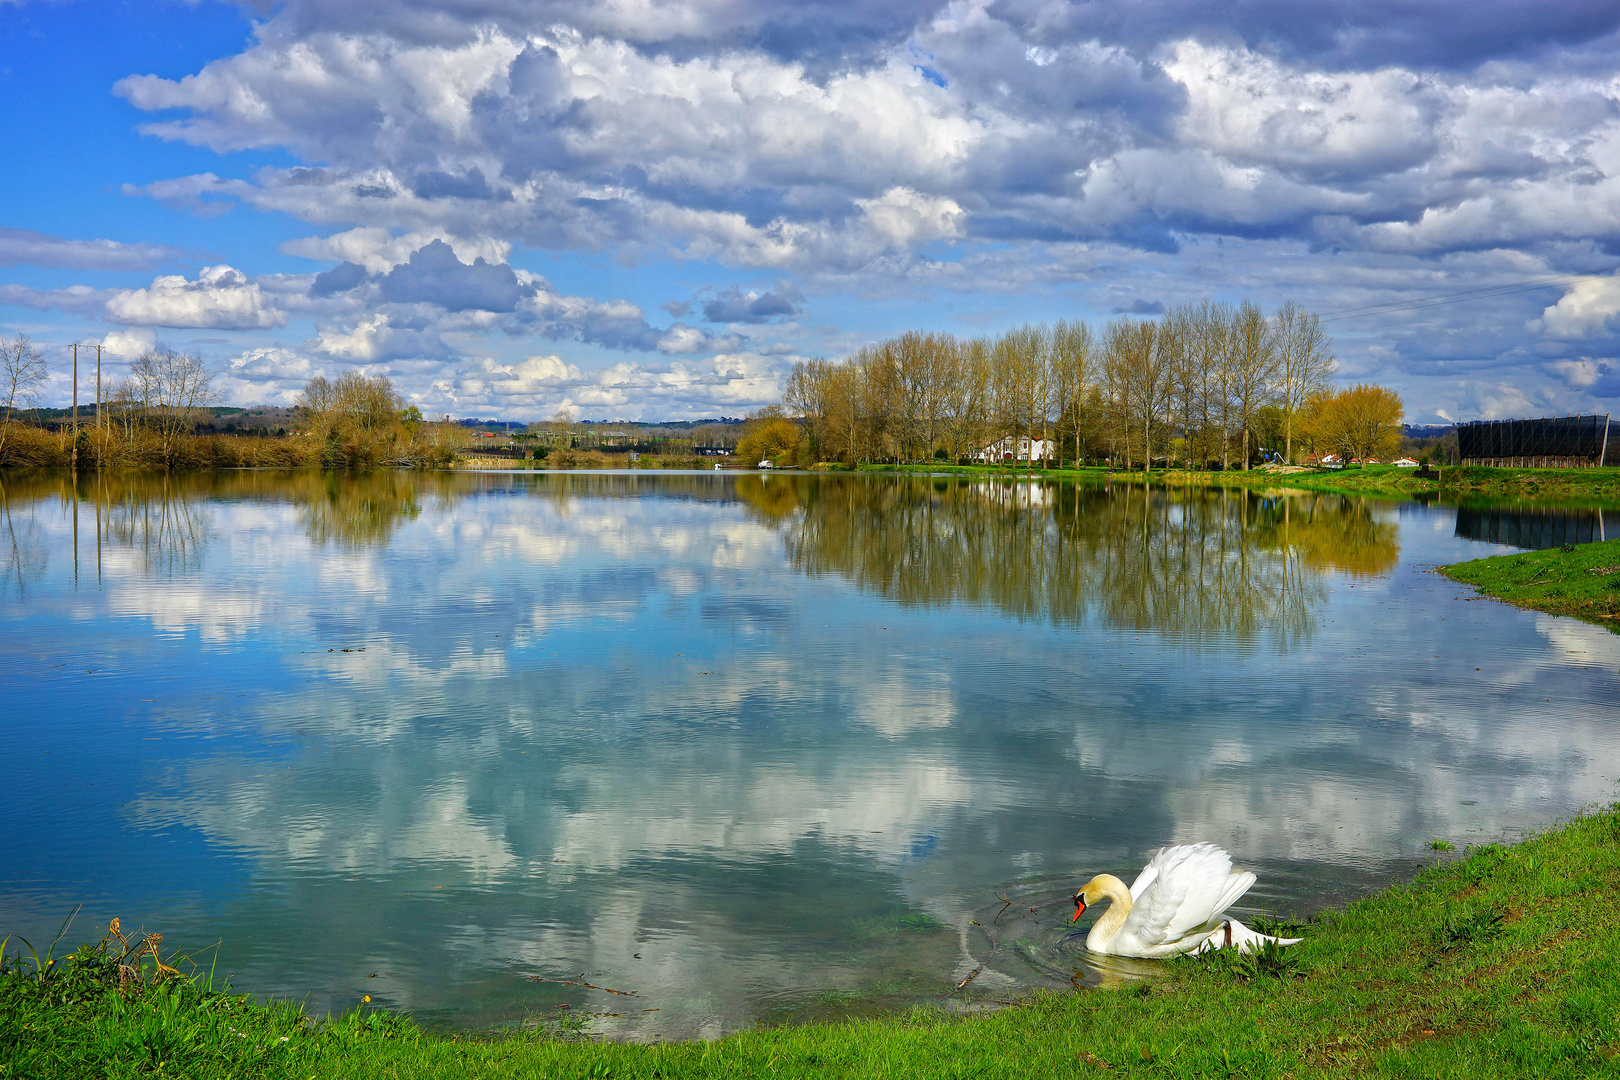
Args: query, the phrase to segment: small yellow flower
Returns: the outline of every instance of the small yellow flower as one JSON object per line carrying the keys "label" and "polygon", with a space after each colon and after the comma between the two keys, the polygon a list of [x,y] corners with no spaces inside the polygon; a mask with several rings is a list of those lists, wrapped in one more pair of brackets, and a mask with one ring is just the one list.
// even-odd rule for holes
{"label": "small yellow flower", "polygon": [[370,1003],[371,999],[369,995],[365,995],[363,998],[363,1002]]}

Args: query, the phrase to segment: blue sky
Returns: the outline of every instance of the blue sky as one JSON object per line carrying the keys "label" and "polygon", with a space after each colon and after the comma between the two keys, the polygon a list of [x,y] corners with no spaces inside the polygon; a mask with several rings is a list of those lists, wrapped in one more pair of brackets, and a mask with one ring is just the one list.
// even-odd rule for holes
{"label": "blue sky", "polygon": [[385,373],[426,412],[539,419],[565,407],[586,418],[671,419],[743,412],[775,399],[795,358],[833,356],[903,328],[991,333],[1027,319],[1106,318],[1201,297],[1299,303],[1324,313],[1557,275],[1551,288],[1330,322],[1344,381],[1381,381],[1403,392],[1411,422],[1615,409],[1620,392],[1620,11],[1613,4],[1263,2],[1228,9],[1182,0],[854,4],[743,0],[545,0],[380,1],[363,5],[0,1],[0,99],[20,164],[0,172],[0,334],[26,333],[49,348],[52,404],[68,400],[64,345],[102,342],[112,367],[158,340],[203,354],[231,403],[287,403],[313,373]]}

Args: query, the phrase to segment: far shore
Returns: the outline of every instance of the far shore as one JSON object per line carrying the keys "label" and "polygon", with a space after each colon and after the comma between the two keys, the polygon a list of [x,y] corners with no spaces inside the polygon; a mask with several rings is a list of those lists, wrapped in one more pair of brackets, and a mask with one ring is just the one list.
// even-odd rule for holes
{"label": "far shore", "polygon": [[1121,471],[1096,466],[1043,468],[1025,463],[1002,465],[953,465],[941,464],[861,465],[859,471],[916,472],[935,474],[1105,479],[1110,482],[1151,483],[1172,486],[1202,486],[1283,488],[1407,498],[1430,494],[1445,496],[1483,495],[1526,498],[1591,500],[1620,504],[1620,467],[1590,468],[1499,468],[1468,466],[1440,466],[1421,476],[1422,470],[1386,465],[1351,466],[1338,471],[1320,468],[1262,466],[1210,471],[1179,468]]}

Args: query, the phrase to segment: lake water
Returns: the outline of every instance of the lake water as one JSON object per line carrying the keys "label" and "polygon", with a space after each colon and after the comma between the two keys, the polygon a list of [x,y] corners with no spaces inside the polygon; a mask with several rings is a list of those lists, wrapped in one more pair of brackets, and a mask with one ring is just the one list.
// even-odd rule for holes
{"label": "lake water", "polygon": [[[1598,627],[1474,599],[1431,566],[1511,549],[1488,540],[1550,535],[1530,506],[1497,511],[1324,496],[914,477],[721,474],[245,474],[162,478],[7,478],[0,485],[0,750],[0,929],[48,939],[73,904],[86,905],[71,939],[95,935],[114,914],[194,950],[213,944],[238,989],[306,1000],[314,1011],[352,1008],[363,995],[442,1027],[579,1017],[612,1038],[707,1037],[753,1024],[868,1013],[924,1001],[980,1009],[1032,988],[1097,984],[1141,968],[1092,964],[1066,921],[1074,886],[1101,870],[1129,877],[1160,844],[1214,840],[1261,875],[1242,912],[1306,913],[1388,882],[1431,860],[1431,837],[1462,845],[1512,836],[1614,795],[1620,772],[1620,638]],[[1592,529],[1591,511],[1564,511],[1556,529]]]}

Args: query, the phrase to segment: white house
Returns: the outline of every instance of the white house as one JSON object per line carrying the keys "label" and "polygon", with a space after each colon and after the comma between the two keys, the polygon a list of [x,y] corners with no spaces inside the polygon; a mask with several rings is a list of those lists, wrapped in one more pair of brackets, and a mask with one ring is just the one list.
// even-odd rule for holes
{"label": "white house", "polygon": [[1403,457],[1391,463],[1395,466],[1403,468],[1416,468],[1420,463],[1408,457]]}
{"label": "white house", "polygon": [[1033,439],[1026,436],[1008,436],[981,449],[974,456],[978,461],[996,463],[1007,463],[1019,461],[1029,462],[1058,457],[1058,448],[1055,440]]}

